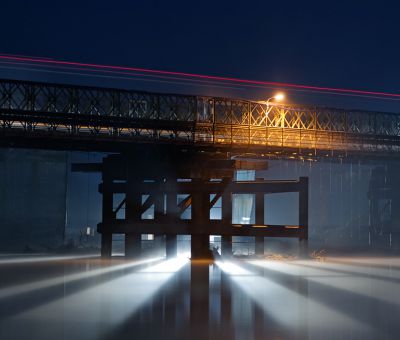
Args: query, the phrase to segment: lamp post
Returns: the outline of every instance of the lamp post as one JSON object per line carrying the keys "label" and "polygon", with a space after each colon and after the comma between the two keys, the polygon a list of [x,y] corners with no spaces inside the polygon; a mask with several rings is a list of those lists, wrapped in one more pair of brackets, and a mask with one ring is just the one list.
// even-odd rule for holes
{"label": "lamp post", "polygon": [[267,125],[268,125],[268,116],[269,112],[272,110],[272,106],[270,109],[269,105],[271,100],[280,101],[282,101],[285,97],[286,96],[282,93],[277,93],[276,95],[267,99],[266,104],[265,118],[264,118]]}
{"label": "lamp post", "polygon": [[285,97],[286,96],[282,93],[279,93],[274,96],[267,99],[266,106],[267,104],[267,110],[269,106],[269,102],[274,99],[276,101],[282,101]]}

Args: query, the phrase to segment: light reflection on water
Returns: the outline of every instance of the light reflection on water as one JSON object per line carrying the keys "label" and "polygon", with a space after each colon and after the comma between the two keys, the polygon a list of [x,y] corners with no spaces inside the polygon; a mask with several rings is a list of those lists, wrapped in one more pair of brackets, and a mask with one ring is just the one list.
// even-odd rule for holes
{"label": "light reflection on water", "polygon": [[270,261],[262,260],[209,262],[205,261],[189,261],[183,257],[171,260],[147,259],[128,261],[117,259],[103,261],[97,258],[69,258],[45,261],[41,257],[39,266],[31,256],[27,262],[19,260],[0,263],[0,339],[209,339],[396,339],[400,328],[400,258],[329,258],[326,262],[306,261]]}

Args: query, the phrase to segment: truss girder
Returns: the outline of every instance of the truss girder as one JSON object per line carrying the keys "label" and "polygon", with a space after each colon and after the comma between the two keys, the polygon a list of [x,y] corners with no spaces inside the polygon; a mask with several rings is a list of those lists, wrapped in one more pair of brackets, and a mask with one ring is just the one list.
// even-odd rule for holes
{"label": "truss girder", "polygon": [[174,143],[195,143],[209,145],[231,145],[251,147],[279,148],[283,150],[329,150],[375,152],[398,152],[400,145],[400,115],[390,113],[282,105],[267,105],[263,103],[233,99],[150,93],[145,92],[16,81],[0,80],[0,125],[2,133],[8,135],[17,129],[26,135],[45,134],[49,136],[65,135],[75,138],[82,136],[111,137],[110,140],[150,140]]}

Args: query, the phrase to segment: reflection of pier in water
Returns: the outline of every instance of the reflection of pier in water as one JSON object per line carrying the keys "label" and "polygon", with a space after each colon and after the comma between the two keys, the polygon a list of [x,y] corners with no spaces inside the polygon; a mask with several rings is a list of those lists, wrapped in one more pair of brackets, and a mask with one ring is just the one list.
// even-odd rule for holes
{"label": "reflection of pier in water", "polygon": [[[135,337],[150,339],[162,338],[167,339],[262,339],[267,335],[273,338],[287,338],[295,335],[280,328],[278,323],[271,318],[256,301],[249,299],[246,293],[242,291],[230,276],[239,274],[226,272],[224,263],[216,263],[209,261],[195,260],[186,265],[167,282],[159,293],[152,297],[150,301],[127,319],[119,328],[116,333],[109,334],[105,339],[122,338],[128,334],[135,334]],[[299,324],[294,328],[297,339],[305,339],[307,332],[306,322],[307,313],[301,310],[297,310],[301,316]],[[307,294],[306,286],[294,281],[294,286],[303,296]],[[229,267],[236,268],[241,268],[232,262],[227,262]],[[238,275],[253,277],[254,273],[249,272]]]}

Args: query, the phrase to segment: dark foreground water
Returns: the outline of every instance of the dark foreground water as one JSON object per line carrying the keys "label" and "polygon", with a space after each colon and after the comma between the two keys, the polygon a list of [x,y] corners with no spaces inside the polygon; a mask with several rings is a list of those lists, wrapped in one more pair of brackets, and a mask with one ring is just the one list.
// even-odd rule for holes
{"label": "dark foreground water", "polygon": [[155,258],[128,262],[121,260],[103,261],[96,257],[52,257],[0,256],[0,339],[36,339],[40,340],[81,339],[400,339],[400,258],[337,257],[327,258],[324,262],[295,260],[291,261],[257,260],[248,261],[202,262],[189,262],[185,257],[167,261]]}

